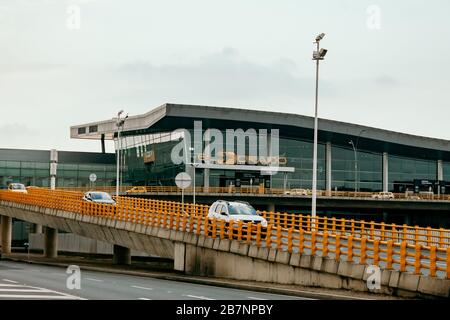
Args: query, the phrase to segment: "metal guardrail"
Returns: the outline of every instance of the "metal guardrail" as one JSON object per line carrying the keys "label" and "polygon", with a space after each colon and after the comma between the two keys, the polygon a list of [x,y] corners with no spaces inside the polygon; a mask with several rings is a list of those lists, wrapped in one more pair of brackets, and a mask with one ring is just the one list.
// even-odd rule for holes
{"label": "metal guardrail", "polygon": [[346,227],[339,231],[338,224],[331,222],[331,226],[322,222],[322,227],[318,220],[312,220],[304,216],[307,226],[305,231],[303,222],[298,224],[285,227],[276,213],[263,213],[269,220],[268,228],[264,228],[259,224],[236,222],[227,223],[222,220],[209,219],[205,213],[208,206],[192,205],[187,205],[184,212],[180,211],[179,203],[166,201],[120,197],[117,205],[108,205],[82,201],[80,192],[58,190],[36,189],[26,194],[0,190],[0,201],[8,201],[62,210],[122,221],[126,221],[202,235],[223,239],[227,238],[245,242],[259,247],[263,246],[292,253],[303,253],[332,258],[339,261],[344,260],[362,264],[370,263],[388,269],[394,269],[403,272],[408,271],[433,277],[450,278],[450,247],[444,248],[435,245],[425,246],[418,242],[411,244],[406,240],[395,240],[391,238],[376,238],[374,228],[368,228],[369,233],[361,232],[359,236],[355,229],[353,234],[348,235]]}

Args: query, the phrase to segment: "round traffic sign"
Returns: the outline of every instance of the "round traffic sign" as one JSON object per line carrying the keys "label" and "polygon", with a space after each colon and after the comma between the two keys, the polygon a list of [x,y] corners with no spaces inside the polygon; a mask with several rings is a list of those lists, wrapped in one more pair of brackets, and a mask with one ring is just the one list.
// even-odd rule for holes
{"label": "round traffic sign", "polygon": [[95,182],[97,179],[97,177],[95,173],[91,173],[89,176],[89,180],[92,182]]}
{"label": "round traffic sign", "polygon": [[175,182],[177,186],[181,189],[184,189],[190,186],[191,184],[191,179],[190,175],[185,172],[182,172],[178,174],[177,175],[175,178]]}

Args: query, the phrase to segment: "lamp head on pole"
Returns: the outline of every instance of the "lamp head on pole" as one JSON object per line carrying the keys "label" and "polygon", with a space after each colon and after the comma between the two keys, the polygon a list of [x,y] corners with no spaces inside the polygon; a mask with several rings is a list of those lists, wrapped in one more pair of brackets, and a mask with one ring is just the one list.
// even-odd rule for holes
{"label": "lamp head on pole", "polygon": [[325,34],[324,33],[320,33],[316,38],[316,40],[315,38],[316,42],[318,42],[322,40],[324,38]]}

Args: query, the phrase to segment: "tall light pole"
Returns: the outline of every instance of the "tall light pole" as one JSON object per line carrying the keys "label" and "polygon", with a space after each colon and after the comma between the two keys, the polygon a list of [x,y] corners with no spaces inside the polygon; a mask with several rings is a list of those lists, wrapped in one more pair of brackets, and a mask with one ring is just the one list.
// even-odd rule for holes
{"label": "tall light pole", "polygon": [[193,202],[195,208],[196,198],[196,170],[195,153],[195,148],[191,147],[190,146],[189,150],[192,151],[193,155],[193,162],[191,162],[191,163],[193,167]]}
{"label": "tall light pole", "polygon": [[124,118],[121,118],[121,114],[122,115],[124,111],[120,110],[117,115],[116,124],[118,129],[117,136],[117,144],[116,165],[116,202],[118,202],[119,198],[120,177],[120,151],[121,147],[120,136],[120,128],[124,126],[125,121],[128,117],[128,113]]}
{"label": "tall light pole", "polygon": [[350,139],[349,144],[351,144],[352,145],[354,153],[354,182],[355,188],[354,192],[356,197],[357,187],[357,155],[355,146],[352,139],[351,141]]}
{"label": "tall light pole", "polygon": [[315,102],[315,107],[314,130],[314,135],[313,158],[313,166],[312,189],[312,206],[311,213],[313,220],[313,229],[315,225],[314,223],[316,215],[316,209],[317,187],[317,155],[318,133],[318,92],[319,70],[319,61],[324,59],[325,54],[326,56],[327,50],[325,49],[320,49],[320,42],[326,34],[322,33],[316,37],[314,44],[317,46],[317,50],[313,52],[313,58],[316,62],[316,79]]}

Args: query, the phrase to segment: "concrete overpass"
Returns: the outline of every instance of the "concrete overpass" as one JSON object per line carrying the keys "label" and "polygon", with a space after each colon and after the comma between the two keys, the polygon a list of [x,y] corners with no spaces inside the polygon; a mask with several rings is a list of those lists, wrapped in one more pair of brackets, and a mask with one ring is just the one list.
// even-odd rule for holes
{"label": "concrete overpass", "polygon": [[122,197],[116,206],[88,203],[81,201],[81,194],[76,192],[41,190],[35,190],[28,194],[0,191],[0,202],[2,251],[7,253],[10,248],[11,217],[46,226],[45,255],[57,256],[57,229],[116,244],[114,255],[117,263],[129,263],[131,249],[173,259],[175,270],[189,274],[278,283],[369,291],[366,281],[370,275],[370,264],[382,267],[380,288],[373,291],[402,296],[421,296],[448,297],[450,288],[449,247],[425,246],[417,242],[410,246],[407,241],[381,241],[371,237],[344,236],[331,232],[310,231],[297,228],[285,228],[280,225],[270,224],[266,231],[248,224],[228,225],[207,219],[201,206],[187,206],[187,214],[181,214],[177,204],[153,207],[142,206],[144,200]]}

